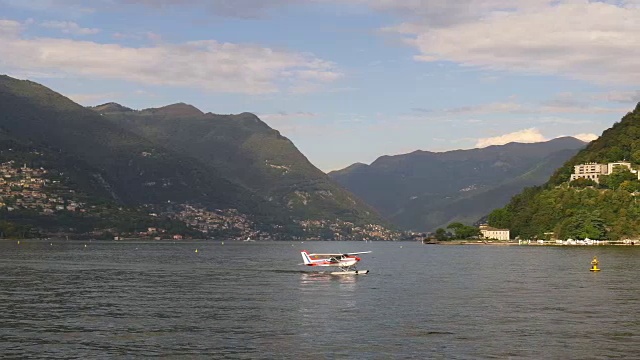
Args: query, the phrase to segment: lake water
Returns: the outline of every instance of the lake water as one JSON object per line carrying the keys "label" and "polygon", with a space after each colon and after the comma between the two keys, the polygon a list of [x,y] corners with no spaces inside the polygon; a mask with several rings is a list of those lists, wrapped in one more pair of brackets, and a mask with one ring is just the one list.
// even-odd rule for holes
{"label": "lake water", "polygon": [[[15,241],[0,241],[0,352],[3,358],[112,358],[154,356],[169,358],[288,358],[375,359],[402,358],[431,359],[561,359],[638,358],[640,350],[640,251],[638,247],[449,246],[423,245],[418,243],[294,242],[174,242],[48,242],[24,240],[19,244]],[[374,251],[364,256],[359,268],[371,270],[367,276],[334,276],[311,273],[312,268],[300,266],[302,248],[314,252]],[[587,271],[593,255],[600,257],[601,273]]]}

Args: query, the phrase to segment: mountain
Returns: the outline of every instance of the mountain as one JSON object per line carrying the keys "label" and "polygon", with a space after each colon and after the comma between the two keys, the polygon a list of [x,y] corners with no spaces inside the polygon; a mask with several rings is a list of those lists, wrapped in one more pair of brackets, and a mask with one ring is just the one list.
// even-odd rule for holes
{"label": "mountain", "polygon": [[336,181],[370,204],[394,223],[402,228],[423,231],[430,231],[454,221],[473,223],[493,209],[504,205],[511,197],[527,186],[537,185],[546,181],[555,169],[585,146],[585,142],[569,137],[563,137],[540,143],[514,143],[477,149],[441,152],[417,151],[402,155],[380,157],[370,165],[356,164],[328,174]]}
{"label": "mountain", "polygon": [[92,108],[95,111],[100,113],[105,112],[121,112],[134,111],[134,110],[129,108],[113,102],[109,102],[101,105],[96,106]]}
{"label": "mountain", "polygon": [[308,161],[292,142],[251,113],[232,115],[205,114],[193,106],[185,104],[175,104],[160,108],[137,111],[121,111],[122,106],[106,112],[103,105],[93,108],[114,125],[132,132],[159,147],[164,147],[175,153],[197,160],[202,166],[224,176],[232,182],[239,184],[259,194],[273,204],[288,209],[297,219],[326,219],[337,218],[358,223],[378,223],[383,222],[374,210],[338,185]]}
{"label": "mountain", "polygon": [[[138,111],[113,102],[86,108],[37,83],[0,76],[0,159],[5,169],[15,176],[3,185],[13,195],[0,197],[0,220],[14,218],[36,225],[43,224],[42,214],[62,219],[67,216],[83,218],[89,213],[107,215],[107,209],[122,221],[128,216],[134,225],[129,227],[132,232],[162,221],[149,221],[149,216],[178,216],[205,232],[218,233],[220,229],[228,229],[238,236],[269,231],[327,238],[350,233],[352,227],[363,224],[361,235],[380,233],[378,224],[385,224],[374,210],[338,185],[309,162],[290,141],[252,114],[224,115],[206,114],[191,105],[181,103]],[[26,184],[30,181],[46,182],[48,193],[26,191],[27,199],[13,184]],[[58,204],[42,206],[41,197]],[[166,226],[181,228],[167,217]],[[6,209],[17,208],[22,210],[7,213]],[[114,223],[103,222],[101,226],[108,227]],[[73,214],[67,214],[67,208],[73,208]],[[58,195],[63,194],[81,194],[77,196]]]}
{"label": "mountain", "polygon": [[512,237],[519,236],[523,238],[545,238],[552,234],[559,239],[573,238],[582,239],[588,237],[594,239],[607,239],[636,238],[640,235],[640,205],[637,201],[637,196],[640,192],[640,183],[637,174],[624,167],[617,169],[610,175],[600,175],[598,183],[586,180],[569,181],[575,165],[590,163],[606,164],[625,160],[631,163],[632,170],[637,171],[640,164],[640,102],[634,110],[625,115],[622,120],[603,132],[600,137],[589,144],[554,172],[553,176],[544,185],[528,188],[515,196],[505,207],[494,210],[488,217],[489,224],[498,227],[510,228]]}
{"label": "mountain", "polygon": [[[72,159],[89,171],[85,174],[87,191],[107,193],[114,199],[129,204],[200,201],[215,206],[247,209],[269,207],[259,196],[204,167],[196,160],[164,148],[112,123],[94,111],[85,108],[43,86],[33,82],[17,80],[6,76],[0,76],[0,128],[17,139],[22,139],[57,150],[66,157]],[[114,103],[105,108],[121,108]]]}
{"label": "mountain", "polygon": [[129,206],[173,204],[195,204],[210,209],[235,209],[270,227],[288,228],[293,221],[319,220],[322,227],[329,227],[332,221],[345,221],[363,225],[384,223],[374,210],[338,185],[309,162],[289,140],[250,113],[231,115],[206,114],[191,105],[181,103],[138,111],[115,103],[107,103],[88,109],[37,83],[0,76],[0,135],[4,134],[8,140],[27,143],[38,153],[45,152],[53,158],[58,170],[72,176],[73,189],[97,198]]}

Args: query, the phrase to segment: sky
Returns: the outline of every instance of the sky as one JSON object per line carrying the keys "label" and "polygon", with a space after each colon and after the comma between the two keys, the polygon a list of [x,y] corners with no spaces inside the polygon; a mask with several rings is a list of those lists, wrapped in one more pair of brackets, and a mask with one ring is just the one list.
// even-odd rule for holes
{"label": "sky", "polygon": [[206,112],[221,114],[252,112],[292,141],[322,171],[338,170],[356,162],[370,163],[380,156],[402,154],[417,150],[438,151],[475,148],[512,142],[540,142],[562,136],[575,136],[586,141],[594,140],[640,102],[640,0],[262,0],[0,0],[0,73],[41,83],[87,107],[113,101],[137,110],[180,102],[191,104]]}

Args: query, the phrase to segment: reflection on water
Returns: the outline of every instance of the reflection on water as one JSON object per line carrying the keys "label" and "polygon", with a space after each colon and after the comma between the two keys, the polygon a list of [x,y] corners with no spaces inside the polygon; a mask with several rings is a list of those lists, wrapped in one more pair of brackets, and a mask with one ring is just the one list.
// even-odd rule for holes
{"label": "reflection on water", "polygon": [[[640,264],[640,250],[633,247],[553,248],[539,247],[427,246],[410,243],[367,243],[365,250],[360,243],[304,243],[313,252],[374,250],[363,260],[371,271],[368,275],[333,275],[299,266],[299,244],[218,242],[138,243],[74,242],[0,241],[0,352],[4,358],[124,358],[148,356],[172,358],[464,358],[549,358],[554,359],[635,358],[640,350],[640,322],[638,318],[640,283],[635,281]],[[589,263],[595,254],[600,261],[601,273],[589,273]]]}
{"label": "reflection on water", "polygon": [[366,275],[343,275],[331,274],[327,272],[303,272],[300,277],[302,285],[315,284],[321,282],[327,283],[328,282],[337,282],[341,284],[355,284],[358,278]]}

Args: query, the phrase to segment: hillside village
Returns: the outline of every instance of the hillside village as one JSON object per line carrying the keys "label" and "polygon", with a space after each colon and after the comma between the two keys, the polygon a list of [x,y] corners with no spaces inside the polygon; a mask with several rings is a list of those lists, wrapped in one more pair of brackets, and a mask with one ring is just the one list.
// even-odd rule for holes
{"label": "hillside village", "polygon": [[[369,224],[362,226],[358,226],[351,222],[343,221],[339,220],[335,221],[321,220],[306,220],[297,222],[302,228],[305,233],[304,237],[310,240],[394,240],[398,240],[404,237],[406,233],[388,229],[380,225],[374,224]],[[302,239],[299,235],[296,239]]]}
{"label": "hillside village", "polygon": [[35,169],[27,167],[26,165],[18,166],[13,160],[0,164],[0,209],[4,209],[8,211],[23,210],[31,210],[43,215],[50,215],[60,211],[81,212],[86,212],[85,203],[73,199],[75,191],[67,188],[58,180],[51,180],[46,178],[48,171],[42,168]]}
{"label": "hillside village", "polygon": [[[203,238],[214,238],[221,237],[231,240],[351,240],[397,240],[403,237],[403,232],[393,231],[376,224],[357,226],[353,223],[337,220],[333,221],[323,220],[303,220],[295,222],[300,226],[302,234],[284,234],[281,225],[271,225],[271,229],[259,229],[256,223],[248,216],[235,209],[222,209],[208,210],[203,207],[191,204],[176,204],[171,211],[158,212],[155,206],[149,205],[145,206],[150,217],[155,218],[167,217],[185,223],[188,228],[194,230],[187,234],[155,226],[148,227],[144,230],[121,232],[111,228],[92,231],[89,236],[102,236],[105,232],[113,235],[113,239],[118,240],[133,238],[164,239],[172,239],[177,240],[194,237]],[[14,213],[29,212],[44,216],[54,216],[65,213],[71,214],[98,215],[103,210],[100,206],[90,205],[80,199],[76,191],[68,186],[64,180],[64,174],[42,168],[31,168],[25,164],[19,165],[13,159],[0,164],[0,210]]]}
{"label": "hillside village", "polygon": [[224,209],[208,210],[200,206],[188,204],[179,205],[179,210],[174,212],[165,214],[179,220],[183,221],[191,227],[200,231],[206,237],[215,237],[223,235],[229,239],[240,240],[250,239],[255,240],[385,240],[389,241],[398,240],[404,236],[403,232],[391,230],[379,225],[373,224],[358,226],[354,223],[338,220],[331,221],[327,220],[298,220],[294,222],[300,226],[302,233],[282,234],[282,225],[271,224],[271,229],[265,230],[258,229],[256,224],[247,216],[234,209]]}

